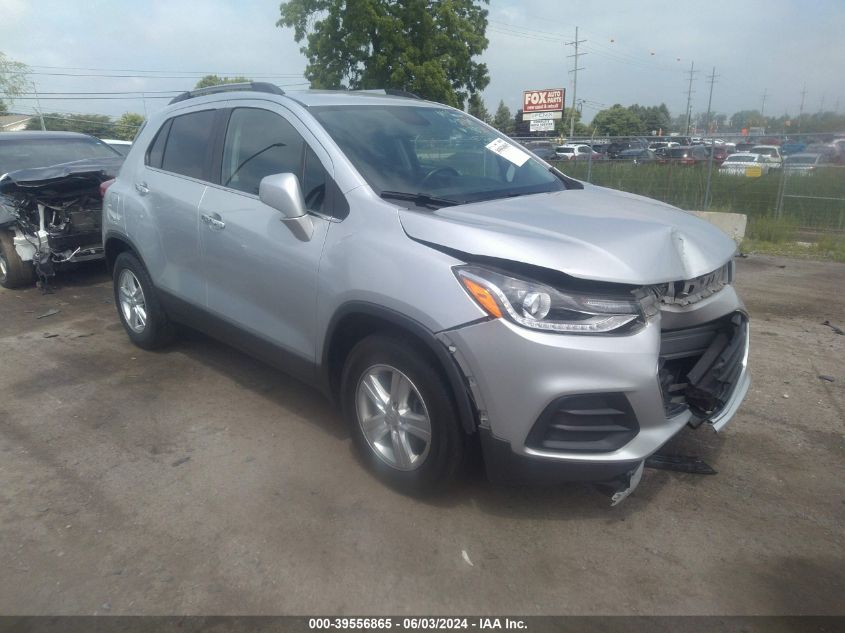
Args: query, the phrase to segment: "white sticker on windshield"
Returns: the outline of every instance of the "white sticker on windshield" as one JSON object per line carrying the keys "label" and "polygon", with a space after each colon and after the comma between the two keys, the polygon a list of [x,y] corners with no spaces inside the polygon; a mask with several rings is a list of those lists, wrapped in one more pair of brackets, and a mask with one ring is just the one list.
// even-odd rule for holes
{"label": "white sticker on windshield", "polygon": [[499,138],[486,145],[487,149],[499,155],[519,167],[523,165],[530,157],[527,153],[503,139]]}

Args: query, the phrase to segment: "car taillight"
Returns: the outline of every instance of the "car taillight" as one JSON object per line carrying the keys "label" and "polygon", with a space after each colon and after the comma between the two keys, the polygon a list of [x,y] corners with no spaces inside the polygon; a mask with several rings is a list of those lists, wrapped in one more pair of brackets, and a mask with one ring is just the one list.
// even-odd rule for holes
{"label": "car taillight", "polygon": [[99,189],[101,198],[104,198],[107,190],[115,181],[114,178],[103,182],[99,185]]}

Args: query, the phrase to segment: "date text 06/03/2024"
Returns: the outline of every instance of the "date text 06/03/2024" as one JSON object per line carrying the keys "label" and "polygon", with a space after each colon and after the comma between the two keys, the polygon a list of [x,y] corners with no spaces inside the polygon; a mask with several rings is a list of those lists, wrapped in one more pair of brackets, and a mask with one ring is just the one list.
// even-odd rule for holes
{"label": "date text 06/03/2024", "polygon": [[341,629],[345,630],[366,629],[376,629],[389,630],[394,628],[406,630],[439,630],[462,629],[495,630],[499,629],[514,630],[526,630],[527,626],[524,620],[498,617],[483,618],[409,617],[398,619],[391,618],[344,617],[340,618],[310,618],[308,622],[309,629]]}

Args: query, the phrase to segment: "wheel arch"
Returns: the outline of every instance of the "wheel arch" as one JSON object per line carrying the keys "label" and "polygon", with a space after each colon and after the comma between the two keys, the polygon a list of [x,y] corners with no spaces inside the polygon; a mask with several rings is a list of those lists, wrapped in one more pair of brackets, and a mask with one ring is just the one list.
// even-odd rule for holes
{"label": "wheel arch", "polygon": [[124,252],[130,252],[136,256],[142,265],[146,266],[138,250],[130,239],[124,235],[112,232],[107,232],[104,241],[104,252],[107,269],[110,275],[112,275],[115,261],[120,254]]}
{"label": "wheel arch", "polygon": [[464,376],[446,348],[428,328],[411,318],[385,307],[365,302],[349,302],[338,309],[333,316],[327,329],[319,370],[320,380],[324,389],[332,398],[337,399],[340,389],[340,379],[346,359],[354,346],[368,336],[378,333],[394,333],[409,337],[429,353],[437,369],[446,380],[463,429],[468,434],[475,433],[478,427],[476,409],[471,400]]}

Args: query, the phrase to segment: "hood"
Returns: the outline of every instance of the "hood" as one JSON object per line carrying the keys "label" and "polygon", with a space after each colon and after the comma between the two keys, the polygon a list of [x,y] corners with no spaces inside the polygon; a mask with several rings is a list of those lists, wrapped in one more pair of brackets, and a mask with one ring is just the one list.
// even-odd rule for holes
{"label": "hood", "polygon": [[685,212],[652,199],[584,184],[584,188],[448,207],[433,211],[400,210],[400,219],[405,232],[413,239],[474,255],[510,260],[556,270],[577,278],[628,284],[643,285],[690,279],[712,272],[731,258],[736,248],[735,242],[716,227]]}
{"label": "hood", "polygon": [[9,172],[0,179],[0,193],[12,194],[16,191],[35,192],[39,190],[48,190],[58,192],[64,189],[72,189],[87,181],[99,183],[116,176],[124,160],[123,156],[115,156],[114,158],[86,159],[51,166],[25,169]]}

